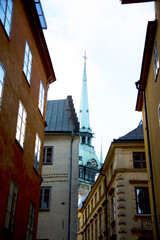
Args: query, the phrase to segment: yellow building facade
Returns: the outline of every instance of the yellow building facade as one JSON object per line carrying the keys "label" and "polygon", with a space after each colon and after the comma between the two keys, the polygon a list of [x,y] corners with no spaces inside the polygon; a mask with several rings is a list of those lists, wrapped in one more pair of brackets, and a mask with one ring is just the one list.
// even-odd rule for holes
{"label": "yellow building facade", "polygon": [[122,240],[128,240],[153,239],[152,230],[150,223],[151,216],[150,209],[146,163],[144,148],[143,133],[143,127],[141,125],[126,135],[112,142],[103,166],[94,186],[83,203],[81,209],[79,209],[78,230],[78,240],[91,240],[104,239],[111,240],[115,239]]}
{"label": "yellow building facade", "polygon": [[[159,91],[160,85],[159,64],[160,44],[160,31],[159,27],[160,21],[160,1],[158,0],[155,3],[155,21],[149,21],[147,29],[141,70],[140,79],[136,84],[138,90],[138,94],[136,106],[136,111],[142,111],[143,120],[144,136],[145,149],[147,160],[147,165],[149,184],[149,190],[151,206],[152,217],[152,221],[154,232],[154,239],[160,239],[160,217],[160,192],[159,187],[160,177],[159,173],[160,169],[160,163],[159,159],[160,153],[159,143],[160,139],[160,95]],[[122,3],[139,3],[143,1],[130,0],[122,0]],[[149,2],[145,0],[142,2]]]}

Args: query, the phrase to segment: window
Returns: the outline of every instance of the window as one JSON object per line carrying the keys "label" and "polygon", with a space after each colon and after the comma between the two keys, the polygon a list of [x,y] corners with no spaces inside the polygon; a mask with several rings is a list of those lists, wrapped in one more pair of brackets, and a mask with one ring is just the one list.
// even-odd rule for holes
{"label": "window", "polygon": [[40,191],[40,196],[39,209],[42,210],[49,210],[50,208],[50,199],[51,191],[51,187],[42,187]]}
{"label": "window", "polygon": [[95,193],[95,206],[97,202],[97,193]]}
{"label": "window", "polygon": [[134,189],[136,190],[136,197],[137,213],[140,214],[150,214],[150,206],[149,195],[148,188],[146,187],[140,187],[142,188],[138,188]]}
{"label": "window", "polygon": [[134,152],[133,155],[134,168],[146,168],[146,162],[145,153],[143,152]]}
{"label": "window", "polygon": [[27,229],[26,240],[29,240],[33,238],[34,223],[35,213],[35,206],[32,202],[31,200],[30,202],[29,209],[29,213],[28,222]]}
{"label": "window", "polygon": [[34,161],[34,167],[38,173],[39,169],[40,156],[41,146],[41,141],[37,133],[36,136],[35,146]]}
{"label": "window", "polygon": [[154,64],[155,76],[157,76],[159,69],[159,64],[158,53],[157,42],[155,43],[154,52]]}
{"label": "window", "polygon": [[99,218],[99,230],[101,236],[103,233],[103,218],[102,213],[100,213]]}
{"label": "window", "polygon": [[8,231],[13,232],[14,223],[16,211],[17,200],[18,190],[18,185],[12,180],[11,179],[9,190],[8,200],[6,214],[4,226]]}
{"label": "window", "polygon": [[23,71],[26,77],[29,84],[30,84],[31,75],[32,63],[32,54],[27,41],[26,40],[25,51],[24,56],[24,60]]}
{"label": "window", "polygon": [[43,117],[44,107],[44,103],[45,91],[43,86],[42,81],[40,81],[40,85],[39,96],[39,105],[38,106],[40,111]]}
{"label": "window", "polygon": [[93,223],[91,226],[91,239],[93,239]]}
{"label": "window", "polygon": [[111,198],[111,221],[115,221],[116,217],[115,208],[116,210],[115,203],[115,198],[113,195]]}
{"label": "window", "polygon": [[99,190],[99,200],[102,195],[102,189],[100,185]]}
{"label": "window", "polygon": [[97,219],[95,219],[95,240],[99,239],[98,238],[98,230]]}
{"label": "window", "polygon": [[12,14],[13,4],[12,0],[0,0],[0,19],[3,25],[8,36],[9,38],[10,34],[11,24]]}
{"label": "window", "polygon": [[93,208],[93,198],[91,201],[91,211]]}
{"label": "window", "polygon": [[0,108],[2,103],[3,92],[4,82],[5,72],[2,65],[1,64],[0,62]]}
{"label": "window", "polygon": [[53,147],[45,146],[43,152],[43,164],[52,164],[53,162]]}
{"label": "window", "polygon": [[22,148],[23,148],[25,135],[26,122],[27,114],[25,109],[21,101],[19,101],[19,108],[18,112],[17,125],[16,134],[16,138]]}

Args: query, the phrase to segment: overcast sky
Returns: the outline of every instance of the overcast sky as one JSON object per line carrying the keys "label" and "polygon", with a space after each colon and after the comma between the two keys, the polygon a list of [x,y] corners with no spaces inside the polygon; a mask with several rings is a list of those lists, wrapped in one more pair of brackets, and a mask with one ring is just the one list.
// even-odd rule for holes
{"label": "overcast sky", "polygon": [[72,95],[77,115],[79,115],[80,100],[82,83],[84,60],[83,58],[85,50],[87,55],[87,78],[90,116],[90,124],[95,136],[93,143],[98,157],[100,157],[101,139],[102,141],[103,158],[105,158],[112,141],[126,134],[137,127],[142,117],[141,113],[136,112],[135,108],[137,96],[137,91],[134,83],[139,80],[145,40],[146,32],[148,21],[152,21],[155,19],[154,8],[154,3],[145,3],[122,5],[119,0],[41,0],[42,5],[48,28],[44,32],[52,61],[57,81],[52,83],[49,89],[48,100],[61,99],[66,99],[68,95]]}

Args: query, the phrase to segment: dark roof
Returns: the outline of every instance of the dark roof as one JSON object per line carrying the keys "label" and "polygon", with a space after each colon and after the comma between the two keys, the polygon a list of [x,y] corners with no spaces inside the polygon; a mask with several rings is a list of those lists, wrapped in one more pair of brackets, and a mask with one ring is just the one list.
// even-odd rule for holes
{"label": "dark roof", "polygon": [[122,5],[123,4],[136,3],[140,3],[154,1],[158,1],[156,0],[121,0]]}
{"label": "dark roof", "polygon": [[114,142],[131,142],[140,141],[144,141],[143,128],[143,124],[140,124],[138,127],[125,135],[117,139],[114,139]]}
{"label": "dark roof", "polygon": [[71,96],[68,96],[67,99],[47,101],[47,107],[46,120],[47,126],[45,130],[45,133],[61,133],[72,132],[78,133],[79,131],[79,124],[77,116],[75,110],[72,98]]}

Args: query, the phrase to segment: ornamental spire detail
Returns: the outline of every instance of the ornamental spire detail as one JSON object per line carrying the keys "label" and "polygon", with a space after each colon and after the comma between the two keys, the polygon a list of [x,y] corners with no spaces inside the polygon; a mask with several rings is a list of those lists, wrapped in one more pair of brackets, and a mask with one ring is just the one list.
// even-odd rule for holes
{"label": "ornamental spire detail", "polygon": [[84,59],[84,64],[83,77],[82,86],[81,95],[80,110],[79,115],[80,127],[80,131],[83,132],[89,132],[91,133],[90,125],[89,112],[88,95],[87,84],[86,67],[86,61],[87,57],[86,56],[86,51],[83,57]]}

